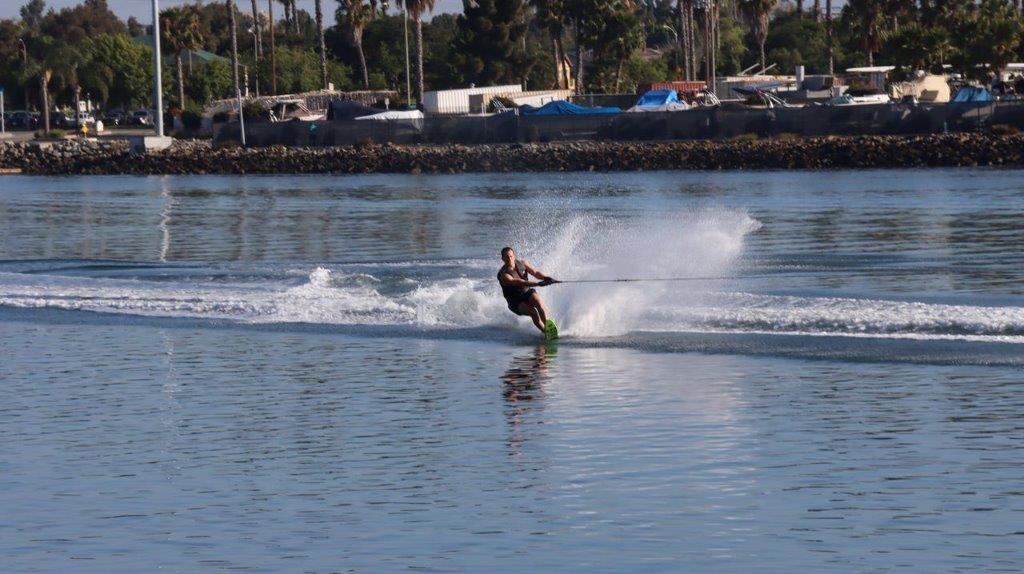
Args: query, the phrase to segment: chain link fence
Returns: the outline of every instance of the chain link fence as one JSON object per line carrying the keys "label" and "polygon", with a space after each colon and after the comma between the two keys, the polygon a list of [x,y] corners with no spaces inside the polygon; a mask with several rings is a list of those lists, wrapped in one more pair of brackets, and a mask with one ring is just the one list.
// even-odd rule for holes
{"label": "chain link fence", "polygon": [[[490,116],[428,117],[423,119],[382,121],[360,120],[265,123],[246,123],[246,138],[248,146],[339,146],[365,144],[473,144],[545,142],[581,140],[621,141],[653,141],[732,138],[749,134],[764,138],[789,134],[805,136],[919,134],[982,130],[997,123],[1024,129],[1024,102],[973,102],[938,104],[891,104],[759,109],[728,103],[718,107],[677,112],[563,116],[522,116],[511,113]],[[240,139],[238,123],[222,126],[215,139],[220,142]]]}

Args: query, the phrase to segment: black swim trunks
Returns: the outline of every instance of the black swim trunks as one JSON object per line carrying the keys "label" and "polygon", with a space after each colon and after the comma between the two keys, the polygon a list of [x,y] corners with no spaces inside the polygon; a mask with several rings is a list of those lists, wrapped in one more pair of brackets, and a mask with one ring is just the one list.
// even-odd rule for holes
{"label": "black swim trunks", "polygon": [[531,288],[517,295],[517,298],[510,298],[506,297],[508,304],[508,308],[515,313],[519,314],[518,306],[522,303],[528,302],[530,298],[537,291],[533,288]]}

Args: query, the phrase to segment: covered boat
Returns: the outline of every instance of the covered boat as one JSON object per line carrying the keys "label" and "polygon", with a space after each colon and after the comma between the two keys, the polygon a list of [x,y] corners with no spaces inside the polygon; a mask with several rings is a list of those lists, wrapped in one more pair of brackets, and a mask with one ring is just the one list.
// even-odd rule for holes
{"label": "covered boat", "polygon": [[675,90],[667,89],[649,90],[639,98],[635,105],[626,111],[631,113],[642,112],[656,112],[679,111],[686,110],[690,108],[688,104],[678,98],[678,94]]}
{"label": "covered boat", "polygon": [[954,102],[990,102],[994,100],[990,92],[986,89],[982,87],[970,86],[964,86],[958,90],[952,100]]}
{"label": "covered boat", "polygon": [[557,116],[580,115],[599,115],[616,114],[621,113],[622,109],[615,107],[586,107],[577,105],[566,101],[557,100],[548,103],[541,107],[537,108],[530,106],[524,106],[520,107],[520,113],[525,116]]}

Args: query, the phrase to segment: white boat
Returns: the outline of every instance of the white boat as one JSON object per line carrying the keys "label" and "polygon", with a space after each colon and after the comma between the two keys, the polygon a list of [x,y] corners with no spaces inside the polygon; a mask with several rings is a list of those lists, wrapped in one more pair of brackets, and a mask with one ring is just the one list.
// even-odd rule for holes
{"label": "white boat", "polygon": [[880,94],[871,94],[856,96],[845,94],[835,97],[828,101],[828,105],[838,106],[841,105],[857,105],[888,104],[893,102],[890,96],[886,94],[878,93]]}

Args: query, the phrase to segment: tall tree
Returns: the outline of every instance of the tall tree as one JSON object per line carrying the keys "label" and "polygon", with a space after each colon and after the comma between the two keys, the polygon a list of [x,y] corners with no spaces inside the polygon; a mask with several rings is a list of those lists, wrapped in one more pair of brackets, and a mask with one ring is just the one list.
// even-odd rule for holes
{"label": "tall tree", "polygon": [[967,51],[969,58],[964,64],[987,63],[990,69],[997,74],[1003,71],[1017,56],[1017,50],[1024,36],[1020,16],[1014,5],[1008,0],[981,0],[976,9],[976,16],[966,25]]}
{"label": "tall tree", "polygon": [[251,0],[251,10],[253,22],[253,30],[256,38],[254,58],[258,66],[258,63],[262,56],[263,48],[262,31],[261,20],[257,4],[257,0]]}
{"label": "tall tree", "polygon": [[603,4],[598,18],[592,20],[600,25],[592,34],[595,69],[600,88],[607,92],[619,93],[622,80],[624,64],[638,48],[642,46],[643,38],[639,19],[635,15],[636,6],[632,0],[613,0]]}
{"label": "tall tree", "polygon": [[326,90],[328,86],[327,59],[324,32],[322,6],[322,0],[314,0],[318,45],[320,60],[321,81],[322,89]]}
{"label": "tall tree", "polygon": [[360,72],[364,88],[370,88],[368,70],[363,45],[364,30],[368,24],[378,16],[387,13],[388,4],[386,0],[379,5],[376,0],[337,0],[339,6],[336,12],[336,21],[343,31],[347,41],[356,49]]}
{"label": "tall tree", "polygon": [[530,0],[534,8],[537,23],[548,32],[552,45],[553,68],[555,81],[554,88],[565,89],[569,87],[570,81],[566,64],[566,55],[563,41],[566,29],[565,10],[565,0]]}
{"label": "tall tree", "polygon": [[600,25],[594,21],[600,17],[596,15],[603,0],[566,0],[565,9],[565,17],[567,22],[571,22],[573,30],[574,48],[574,62],[575,80],[577,93],[584,93],[584,72],[583,59],[585,47],[593,45],[594,40],[593,32]]}
{"label": "tall tree", "polygon": [[226,6],[229,16],[229,20],[231,43],[231,55],[233,78],[233,83],[234,93],[237,97],[240,93],[238,54],[237,41],[237,27],[235,11],[234,0],[226,0]]}
{"label": "tall tree", "polygon": [[834,40],[834,33],[832,9],[832,0],[826,0],[825,16],[826,20],[826,33],[828,64],[828,75],[834,75],[834,63],[835,59]]}
{"label": "tall tree", "polygon": [[291,25],[290,8],[291,4],[291,0],[275,0],[282,5],[283,11],[284,31],[287,32]]}
{"label": "tall tree", "polygon": [[869,65],[874,65],[874,54],[878,52],[882,46],[884,26],[883,0],[848,0],[843,10],[843,22],[848,33],[858,39],[857,43],[859,48],[864,52]]}
{"label": "tall tree", "polygon": [[77,69],[80,59],[79,54],[67,43],[48,36],[42,36],[32,42],[32,57],[24,72],[26,81],[33,77],[38,79],[40,88],[41,106],[43,113],[44,131],[49,132],[51,128],[50,118],[51,104],[51,88],[61,89],[67,87],[77,85]]}
{"label": "tall tree", "polygon": [[740,0],[741,6],[748,21],[754,37],[758,44],[760,49],[760,57],[759,61],[762,69],[766,67],[765,49],[769,28],[769,16],[771,11],[777,3],[777,0]]}
{"label": "tall tree", "polygon": [[50,10],[43,19],[40,28],[42,32],[71,44],[76,45],[88,37],[100,34],[122,34],[128,32],[125,23],[108,7],[107,0],[83,0],[79,5],[63,8],[59,11]]}
{"label": "tall tree", "polygon": [[522,40],[526,33],[526,3],[522,0],[465,0],[463,13],[457,20],[458,30],[455,42],[455,47],[458,58],[457,64],[465,80],[481,85],[505,84],[519,82],[525,66],[525,54],[522,49]]}
{"label": "tall tree", "polygon": [[151,50],[147,47],[140,45],[124,35],[104,35],[87,38],[79,48],[82,63],[77,74],[83,88],[96,97],[106,106],[127,108],[148,102],[152,85]]}
{"label": "tall tree", "polygon": [[38,31],[42,24],[46,9],[46,5],[44,0],[30,0],[19,9],[19,14],[26,28],[32,31]]}
{"label": "tall tree", "polygon": [[277,95],[276,43],[275,30],[275,25],[273,11],[274,0],[268,0],[268,21],[270,37],[270,47],[271,69],[270,77],[271,79],[271,94]]}
{"label": "tall tree", "polygon": [[198,49],[202,42],[202,35],[198,16],[193,7],[188,6],[165,9],[161,14],[161,44],[174,54],[176,71],[176,80],[178,91],[178,105],[183,108],[185,104],[185,92],[183,62],[183,54]]}
{"label": "tall tree", "polygon": [[415,34],[416,82],[415,90],[417,101],[422,105],[424,90],[423,39],[423,29],[422,20],[423,14],[427,11],[432,11],[435,4],[435,0],[404,0],[406,9],[412,14],[414,24]]}

